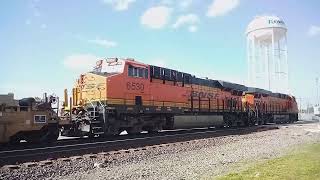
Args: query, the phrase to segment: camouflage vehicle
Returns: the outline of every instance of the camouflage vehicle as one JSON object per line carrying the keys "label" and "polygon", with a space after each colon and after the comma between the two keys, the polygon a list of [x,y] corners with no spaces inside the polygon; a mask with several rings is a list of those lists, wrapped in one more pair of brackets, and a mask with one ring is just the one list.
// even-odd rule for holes
{"label": "camouflage vehicle", "polygon": [[15,100],[13,94],[10,93],[5,95],[0,95],[0,143],[16,143],[22,140],[29,142],[48,142],[57,140],[59,135],[58,122],[58,117],[56,112],[52,108],[51,104],[57,100],[52,97],[49,98],[45,97],[44,100],[37,100],[34,98],[24,98],[20,100]]}

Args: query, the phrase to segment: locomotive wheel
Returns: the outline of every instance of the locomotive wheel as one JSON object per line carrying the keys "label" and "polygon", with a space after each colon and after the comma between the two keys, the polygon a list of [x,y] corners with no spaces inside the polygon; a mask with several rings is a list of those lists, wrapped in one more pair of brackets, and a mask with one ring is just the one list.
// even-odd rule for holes
{"label": "locomotive wheel", "polygon": [[157,129],[151,129],[153,130],[148,130],[148,133],[153,134],[155,134],[159,132],[159,130]]}
{"label": "locomotive wheel", "polygon": [[12,145],[16,145],[20,143],[21,137],[19,136],[13,136],[12,138],[11,136],[9,143],[8,144]]}
{"label": "locomotive wheel", "polygon": [[46,142],[50,142],[49,143],[57,141],[58,137],[59,137],[59,133],[50,133],[45,139],[44,141]]}
{"label": "locomotive wheel", "polygon": [[256,117],[252,116],[250,117],[249,118],[249,126],[255,126],[257,121],[256,122]]}
{"label": "locomotive wheel", "polygon": [[227,114],[225,114],[224,117],[224,122],[227,127],[232,127],[233,125],[233,117],[231,115]]}
{"label": "locomotive wheel", "polygon": [[115,125],[113,125],[109,127],[108,135],[116,136],[120,134],[122,131],[120,131],[119,127]]}
{"label": "locomotive wheel", "polygon": [[94,134],[90,132],[88,135],[88,139],[89,137],[90,139],[95,137],[95,134]]}
{"label": "locomotive wheel", "polygon": [[34,133],[33,133],[26,135],[25,139],[27,142],[34,143],[51,143],[57,141],[57,140],[59,136],[59,132],[52,131],[48,130],[49,131],[41,132],[42,131]]}
{"label": "locomotive wheel", "polygon": [[243,115],[242,118],[243,123],[245,127],[249,127],[249,119],[247,115]]}
{"label": "locomotive wheel", "polygon": [[25,140],[30,143],[41,143],[46,142],[44,136],[44,134],[40,132],[36,132],[38,133],[33,133],[26,135],[25,136]]}
{"label": "locomotive wheel", "polygon": [[135,135],[136,134],[140,134],[142,131],[142,126],[135,126],[130,128],[129,128],[126,130],[128,134]]}
{"label": "locomotive wheel", "polygon": [[46,137],[44,141],[49,142],[53,142],[57,141],[57,140],[59,137],[59,131],[58,124],[54,124],[50,126],[49,126],[48,130],[46,131],[48,131],[46,135]]}
{"label": "locomotive wheel", "polygon": [[148,131],[148,133],[153,134],[157,133],[163,129],[161,124],[154,124],[154,125],[142,128],[144,129],[142,130]]}

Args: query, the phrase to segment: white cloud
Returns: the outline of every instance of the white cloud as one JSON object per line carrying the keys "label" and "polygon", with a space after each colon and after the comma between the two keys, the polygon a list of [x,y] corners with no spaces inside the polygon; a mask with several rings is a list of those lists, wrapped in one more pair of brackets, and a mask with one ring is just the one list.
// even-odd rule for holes
{"label": "white cloud", "polygon": [[213,0],[213,2],[209,5],[207,13],[207,16],[212,17],[221,16],[225,15],[235,8],[239,5],[239,0]]}
{"label": "white cloud", "polygon": [[179,16],[177,20],[172,26],[172,27],[176,29],[182,26],[189,26],[188,28],[189,32],[196,32],[198,28],[197,25],[199,23],[199,19],[197,15],[193,14],[186,14],[188,15],[183,15]]}
{"label": "white cloud", "polygon": [[186,9],[190,7],[192,5],[193,1],[194,0],[180,0],[179,3],[180,8],[182,9]]}
{"label": "white cloud", "polygon": [[320,26],[316,26],[312,25],[312,27],[311,25],[308,31],[308,35],[310,36],[313,36],[320,35]]}
{"label": "white cloud", "polygon": [[170,18],[171,13],[171,9],[165,6],[155,6],[157,7],[152,7],[146,10],[141,17],[141,24],[154,29],[159,29],[164,27],[167,25]]}
{"label": "white cloud", "polygon": [[197,24],[199,21],[199,19],[197,15],[193,14],[186,14],[188,15],[183,15],[178,17],[177,21],[173,24],[173,28],[178,28],[184,25],[193,24]]}
{"label": "white cloud", "polygon": [[66,57],[63,61],[63,65],[67,68],[73,71],[81,73],[91,70],[95,65],[96,61],[100,58],[96,56],[91,54],[74,54]]}
{"label": "white cloud", "polygon": [[116,42],[104,39],[98,38],[97,38],[93,40],[88,40],[88,42],[94,44],[105,47],[106,48],[116,47],[118,44]]}
{"label": "white cloud", "polygon": [[162,5],[171,6],[177,6],[175,7],[182,9],[180,10],[185,10],[189,8],[192,5],[193,1],[194,0],[164,0],[160,1],[161,6]]}
{"label": "white cloud", "polygon": [[111,5],[115,10],[120,11],[128,10],[130,4],[136,1],[137,0],[103,0],[103,2]]}
{"label": "white cloud", "polygon": [[193,25],[188,28],[189,32],[196,32],[198,29],[198,27],[194,25]]}

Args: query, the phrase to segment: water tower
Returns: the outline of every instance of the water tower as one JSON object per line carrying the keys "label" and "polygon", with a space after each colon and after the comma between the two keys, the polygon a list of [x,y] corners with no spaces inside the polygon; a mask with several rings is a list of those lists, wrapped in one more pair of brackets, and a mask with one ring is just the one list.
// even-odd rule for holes
{"label": "water tower", "polygon": [[249,86],[255,87],[262,88],[273,91],[273,92],[288,93],[288,71],[287,48],[287,35],[286,37],[287,30],[286,26],[284,22],[281,18],[274,16],[258,16],[253,19],[248,26],[246,31],[247,39],[248,73],[248,78]]}

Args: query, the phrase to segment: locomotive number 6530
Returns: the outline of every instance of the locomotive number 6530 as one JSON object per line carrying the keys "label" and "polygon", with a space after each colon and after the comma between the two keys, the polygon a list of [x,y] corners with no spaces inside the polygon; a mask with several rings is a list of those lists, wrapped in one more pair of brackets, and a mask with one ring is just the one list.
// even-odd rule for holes
{"label": "locomotive number 6530", "polygon": [[133,90],[144,91],[144,84],[142,83],[128,82],[127,83],[127,90]]}

